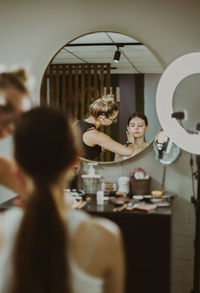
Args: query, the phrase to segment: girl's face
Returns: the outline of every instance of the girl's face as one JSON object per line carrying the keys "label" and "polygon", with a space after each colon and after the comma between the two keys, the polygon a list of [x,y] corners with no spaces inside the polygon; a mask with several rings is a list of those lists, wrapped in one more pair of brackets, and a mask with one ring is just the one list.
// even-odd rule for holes
{"label": "girl's face", "polygon": [[148,128],[148,126],[146,126],[145,121],[142,119],[138,117],[135,117],[131,119],[128,126],[128,130],[132,133],[135,138],[137,138],[144,137],[145,133]]}

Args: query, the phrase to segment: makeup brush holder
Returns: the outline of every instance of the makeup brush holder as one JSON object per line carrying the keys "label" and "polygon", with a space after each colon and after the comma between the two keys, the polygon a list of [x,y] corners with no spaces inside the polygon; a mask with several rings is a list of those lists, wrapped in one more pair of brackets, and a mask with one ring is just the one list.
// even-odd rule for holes
{"label": "makeup brush holder", "polygon": [[132,175],[130,179],[131,187],[131,193],[134,195],[145,195],[150,194],[151,177],[147,179],[137,179],[133,176]]}

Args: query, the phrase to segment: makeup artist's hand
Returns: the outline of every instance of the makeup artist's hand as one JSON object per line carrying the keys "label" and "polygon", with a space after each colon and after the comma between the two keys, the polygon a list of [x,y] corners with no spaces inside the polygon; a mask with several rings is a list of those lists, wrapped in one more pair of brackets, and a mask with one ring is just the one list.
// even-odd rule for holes
{"label": "makeup artist's hand", "polygon": [[129,143],[133,144],[134,142],[134,136],[133,135],[127,127],[126,133],[127,137],[127,143]]}
{"label": "makeup artist's hand", "polygon": [[158,133],[158,134],[155,139],[155,142],[159,143],[163,143],[162,144],[166,142],[167,142],[168,138],[169,138],[166,133],[162,130]]}

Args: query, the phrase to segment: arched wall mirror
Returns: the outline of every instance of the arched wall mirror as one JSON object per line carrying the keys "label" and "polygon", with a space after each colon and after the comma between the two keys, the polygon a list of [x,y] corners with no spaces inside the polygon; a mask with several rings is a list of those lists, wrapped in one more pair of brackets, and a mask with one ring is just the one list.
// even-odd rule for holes
{"label": "arched wall mirror", "polygon": [[[43,77],[41,88],[41,105],[49,105],[61,109],[74,120],[86,119],[89,105],[98,98],[107,94],[113,94],[119,106],[118,122],[109,127],[100,128],[106,133],[115,140],[124,145],[127,140],[126,133],[128,117],[135,112],[141,112],[145,114],[149,123],[149,128],[145,135],[145,139],[148,146],[161,128],[156,113],[155,100],[157,85],[164,68],[161,63],[149,49],[145,45],[129,36],[120,33],[104,31],[91,33],[78,37],[64,45],[55,55],[47,67]],[[116,159],[113,153],[107,151],[98,157],[98,161],[105,163],[111,163]],[[121,55],[118,64],[113,61],[115,51],[120,51]]]}

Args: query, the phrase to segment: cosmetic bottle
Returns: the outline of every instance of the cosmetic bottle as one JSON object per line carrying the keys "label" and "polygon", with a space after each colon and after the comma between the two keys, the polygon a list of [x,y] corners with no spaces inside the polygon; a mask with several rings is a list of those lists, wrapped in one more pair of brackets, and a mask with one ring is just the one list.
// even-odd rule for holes
{"label": "cosmetic bottle", "polygon": [[96,174],[95,171],[94,166],[98,165],[96,164],[98,163],[88,163],[89,169],[87,174],[83,174],[81,175],[82,183],[82,189],[84,190],[85,194],[96,194],[96,193],[100,188],[100,178],[103,177],[99,174]]}

